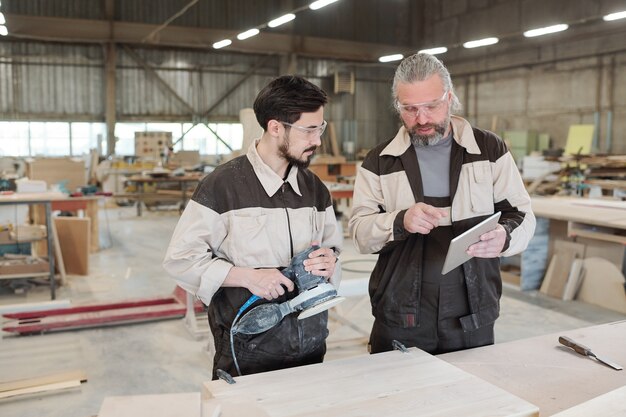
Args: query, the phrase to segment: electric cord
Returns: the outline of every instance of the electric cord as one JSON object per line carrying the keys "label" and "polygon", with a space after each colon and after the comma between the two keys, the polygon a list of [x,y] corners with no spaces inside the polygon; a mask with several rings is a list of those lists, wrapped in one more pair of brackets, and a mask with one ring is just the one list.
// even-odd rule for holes
{"label": "electric cord", "polygon": [[242,376],[238,362],[236,357],[234,345],[234,334],[235,334],[234,330],[237,323],[242,313],[251,305],[255,302],[261,298],[253,294],[242,306],[238,311],[234,319],[229,332],[230,336],[230,341],[231,353],[235,367],[239,376]]}
{"label": "electric cord", "polygon": [[235,367],[239,376],[242,376],[235,352],[234,341],[234,334],[235,332],[233,331],[236,323],[241,314],[241,310],[236,315],[230,330],[230,341],[231,353]]}
{"label": "electric cord", "polygon": [[346,260],[341,262],[341,267],[342,271],[358,273],[364,273],[369,274],[373,270],[369,269],[365,270],[346,268],[345,265],[355,263],[359,263],[370,262],[375,263],[377,259],[354,259],[350,260]]}

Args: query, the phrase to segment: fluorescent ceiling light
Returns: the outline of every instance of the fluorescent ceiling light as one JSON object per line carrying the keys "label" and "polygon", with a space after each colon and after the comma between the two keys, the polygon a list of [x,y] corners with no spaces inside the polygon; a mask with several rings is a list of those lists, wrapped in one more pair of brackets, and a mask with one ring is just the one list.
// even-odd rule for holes
{"label": "fluorescent ceiling light", "polygon": [[242,40],[252,37],[260,33],[259,29],[253,28],[255,29],[250,29],[237,35],[237,39]]}
{"label": "fluorescent ceiling light", "polygon": [[289,13],[270,21],[268,24],[269,27],[272,28],[279,26],[290,21],[294,20],[296,16],[292,13]]}
{"label": "fluorescent ceiling light", "polygon": [[214,49],[219,49],[230,45],[233,42],[229,39],[226,39],[216,42],[212,45]]}
{"label": "fluorescent ceiling light", "polygon": [[526,37],[533,37],[540,36],[553,33],[564,31],[569,28],[567,24],[559,24],[550,26],[529,30],[524,32],[523,35]]}
{"label": "fluorescent ceiling light", "polygon": [[435,48],[424,49],[417,52],[420,53],[421,53],[433,55],[441,54],[447,52],[448,49],[445,47],[433,47]]}
{"label": "fluorescent ceiling light", "polygon": [[622,11],[620,12],[612,13],[604,16],[603,19],[603,20],[607,21],[611,21],[621,19],[626,18],[626,11]]}
{"label": "fluorescent ceiling light", "polygon": [[8,35],[8,31],[5,25],[0,25],[0,36],[6,36]]}
{"label": "fluorescent ceiling light", "polygon": [[379,62],[385,63],[387,62],[391,62],[395,61],[400,60],[404,57],[403,56],[402,54],[394,54],[392,55],[382,56],[379,58]]}
{"label": "fluorescent ceiling light", "polygon": [[309,7],[312,10],[317,10],[328,5],[337,1],[338,0],[317,0],[310,4]]}
{"label": "fluorescent ceiling light", "polygon": [[465,42],[463,45],[466,48],[474,48],[484,46],[492,45],[498,43],[499,39],[495,37],[490,37],[488,38],[487,38]]}
{"label": "fluorescent ceiling light", "polygon": [[4,17],[3,13],[0,12],[0,25],[5,25],[6,23],[5,17]]}

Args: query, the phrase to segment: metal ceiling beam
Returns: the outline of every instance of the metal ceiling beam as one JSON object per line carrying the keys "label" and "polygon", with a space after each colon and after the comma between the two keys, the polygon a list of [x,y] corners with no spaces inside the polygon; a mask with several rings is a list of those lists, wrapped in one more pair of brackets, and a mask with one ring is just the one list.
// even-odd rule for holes
{"label": "metal ceiling beam", "polygon": [[[378,57],[397,51],[400,46],[349,41],[316,37],[300,36],[263,32],[252,38],[241,41],[235,39],[237,32],[224,30],[174,26],[168,26],[160,29],[158,41],[142,43],[146,45],[208,49],[212,49],[212,44],[220,39],[230,38],[234,39],[233,44],[223,50],[247,53],[266,54],[296,54],[300,56],[359,61],[376,62]],[[160,27],[156,25],[116,21],[111,25],[109,21],[35,16],[12,14],[6,14],[6,19],[10,36],[20,39],[27,39],[62,42],[106,43],[112,41],[117,43],[134,44],[141,44],[144,38]]]}

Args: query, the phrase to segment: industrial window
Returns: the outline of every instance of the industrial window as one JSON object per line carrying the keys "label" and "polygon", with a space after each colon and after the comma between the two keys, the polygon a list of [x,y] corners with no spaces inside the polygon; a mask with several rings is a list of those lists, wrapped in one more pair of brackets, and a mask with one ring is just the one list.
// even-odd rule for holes
{"label": "industrial window", "polygon": [[[134,146],[135,132],[148,132],[152,131],[171,132],[174,145],[174,151],[185,150],[198,150],[201,155],[217,155],[228,154],[233,150],[241,149],[243,138],[243,126],[239,123],[214,123],[194,125],[190,123],[117,123],[115,132],[116,140],[116,155],[133,155],[135,151]],[[184,133],[183,139],[179,140]]]}
{"label": "industrial window", "polygon": [[[98,149],[102,155],[107,152],[106,125],[102,123],[76,122],[0,121],[0,156],[30,157],[39,156],[78,156],[88,154],[91,149]],[[164,131],[171,132],[175,150],[198,150],[203,155],[224,155],[241,148],[243,140],[243,126],[239,123],[214,123],[193,125],[192,123],[117,123],[115,131],[116,142],[115,153],[119,155],[135,155],[134,132]],[[179,141],[184,132],[185,136]]]}
{"label": "industrial window", "polygon": [[62,122],[36,122],[0,121],[0,156],[30,157],[39,156],[78,156],[88,154],[92,148],[98,149],[98,143],[106,142],[106,132],[104,123]]}

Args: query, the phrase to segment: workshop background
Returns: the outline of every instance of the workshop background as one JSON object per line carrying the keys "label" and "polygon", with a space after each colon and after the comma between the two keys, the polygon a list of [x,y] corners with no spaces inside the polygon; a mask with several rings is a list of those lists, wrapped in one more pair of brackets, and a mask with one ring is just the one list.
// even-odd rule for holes
{"label": "workshop background", "polygon": [[[242,153],[261,131],[250,108],[258,91],[273,78],[286,73],[300,74],[326,90],[331,98],[324,115],[330,126],[311,168],[330,188],[341,223],[346,233],[355,171],[369,149],[394,136],[400,124],[390,96],[393,75],[399,60],[420,50],[436,54],[450,70],[464,119],[504,137],[532,197],[538,223],[536,234],[525,253],[502,261],[504,288],[501,316],[496,325],[496,344],[625,319],[626,167],[626,1],[611,0],[341,0],[314,2],[307,0],[0,0],[0,313],[3,319],[0,346],[0,411],[3,416],[80,417],[99,415],[104,399],[111,396],[195,392],[211,377],[211,344],[203,306],[175,286],[160,265],[180,213],[199,181],[218,165]],[[358,254],[345,233],[342,293],[349,299],[331,311],[328,361],[364,355],[372,320],[366,283],[377,256]],[[544,27],[546,34],[527,33]]]}

